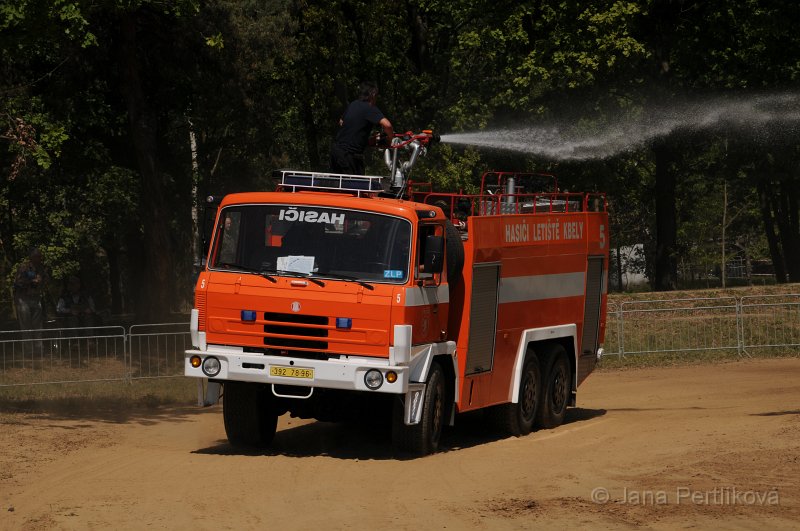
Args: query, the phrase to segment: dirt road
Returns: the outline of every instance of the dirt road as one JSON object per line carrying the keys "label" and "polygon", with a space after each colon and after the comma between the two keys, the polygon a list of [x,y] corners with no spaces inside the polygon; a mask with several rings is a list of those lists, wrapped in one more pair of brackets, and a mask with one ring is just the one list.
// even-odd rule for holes
{"label": "dirt road", "polygon": [[482,433],[480,418],[470,418],[444,435],[445,452],[415,460],[394,460],[387,432],[364,426],[343,426],[282,418],[272,451],[259,455],[245,455],[226,445],[220,409],[161,409],[148,411],[90,408],[77,414],[51,411],[34,414],[0,412],[0,529],[166,528],[171,529],[380,529],[483,529],[637,527],[672,529],[679,527],[796,528],[800,511],[800,359],[795,358],[671,368],[594,373],[581,389],[578,408],[571,410],[565,425],[521,438],[502,438]]}

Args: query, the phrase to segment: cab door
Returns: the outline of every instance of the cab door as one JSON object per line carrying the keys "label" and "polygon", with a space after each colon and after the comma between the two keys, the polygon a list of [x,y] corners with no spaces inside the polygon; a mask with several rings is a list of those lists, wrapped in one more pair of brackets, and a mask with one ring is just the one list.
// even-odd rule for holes
{"label": "cab door", "polygon": [[447,331],[449,300],[448,284],[443,283],[443,274],[439,272],[425,272],[425,257],[430,236],[444,237],[444,226],[440,223],[423,223],[418,226],[413,267],[414,281],[414,287],[407,289],[406,298],[407,304],[415,307],[415,316],[413,324],[412,340],[414,344],[439,342],[447,336]]}

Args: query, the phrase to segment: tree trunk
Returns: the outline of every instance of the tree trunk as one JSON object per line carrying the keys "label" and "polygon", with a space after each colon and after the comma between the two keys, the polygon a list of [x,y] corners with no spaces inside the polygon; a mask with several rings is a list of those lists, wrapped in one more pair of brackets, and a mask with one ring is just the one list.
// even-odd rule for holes
{"label": "tree trunk", "polygon": [[777,283],[786,283],[786,271],[784,265],[784,260],[777,235],[775,231],[775,222],[769,198],[768,183],[763,179],[759,179],[757,183],[757,187],[759,198],[759,204],[764,228],[773,265],[775,277]]}
{"label": "tree trunk", "polygon": [[124,311],[140,316],[137,322],[153,322],[145,318],[148,314],[147,302],[143,287],[146,285],[145,272],[141,258],[143,256],[145,247],[140,230],[136,227],[130,227],[125,236],[125,258],[127,283],[123,286],[123,298],[125,302]]}
{"label": "tree trunk", "polygon": [[655,191],[656,213],[656,250],[653,288],[657,291],[675,290],[677,286],[677,269],[676,254],[677,232],[675,199],[676,183],[675,174],[672,168],[672,156],[671,147],[665,141],[656,143],[653,148],[655,156]]}
{"label": "tree trunk", "polygon": [[109,274],[110,294],[111,298],[110,305],[110,310],[112,314],[119,314],[123,313],[122,295],[121,288],[121,277],[119,263],[119,250],[113,242],[109,242],[104,248],[107,257],[109,268]]}
{"label": "tree trunk", "polygon": [[317,128],[314,123],[313,112],[311,106],[311,98],[307,97],[302,105],[302,114],[306,143],[310,166],[312,168],[320,170],[324,170],[321,165],[317,135]]}
{"label": "tree trunk", "polygon": [[724,182],[723,189],[723,210],[721,244],[721,275],[722,289],[726,288],[726,239],[727,217],[728,200],[727,197],[727,182]]}
{"label": "tree trunk", "polygon": [[778,221],[780,237],[785,258],[785,262],[790,282],[800,282],[800,227],[798,227],[798,204],[797,189],[793,182],[783,179],[780,186],[780,201],[781,209]]}
{"label": "tree trunk", "polygon": [[200,207],[198,193],[200,178],[197,150],[197,142],[193,124],[190,118],[187,121],[189,128],[189,139],[191,155],[192,174],[191,201],[192,237],[192,248],[193,264],[196,273],[202,264],[202,251],[199,220],[200,214]]}
{"label": "tree trunk", "polygon": [[411,38],[407,54],[410,61],[414,66],[415,74],[420,74],[428,70],[427,66],[428,62],[427,53],[427,37],[428,29],[418,7],[414,3],[406,1],[406,8],[407,24]]}
{"label": "tree trunk", "polygon": [[[147,104],[140,74],[140,65],[137,54],[137,23],[135,13],[128,13],[121,21],[121,44],[122,93],[128,108],[130,134],[132,147],[142,181],[141,211],[144,242],[141,260],[131,266],[141,268],[143,282],[134,291],[141,300],[136,306],[142,314],[137,315],[137,320],[160,321],[169,314],[171,307],[171,275],[173,271],[169,236],[170,224],[169,208],[166,201],[165,183],[158,169],[157,152],[157,118],[155,113]],[[138,255],[130,255],[134,261]]]}

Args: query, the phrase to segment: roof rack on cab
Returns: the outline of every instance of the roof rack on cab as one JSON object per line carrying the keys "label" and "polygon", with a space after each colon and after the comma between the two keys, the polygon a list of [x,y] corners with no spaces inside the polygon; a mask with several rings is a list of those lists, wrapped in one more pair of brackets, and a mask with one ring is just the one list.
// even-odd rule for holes
{"label": "roof rack on cab", "polygon": [[384,192],[383,182],[385,178],[377,176],[367,176],[327,173],[307,172],[292,170],[278,170],[275,177],[279,180],[278,190],[293,192],[307,190],[341,193],[350,193],[359,197]]}

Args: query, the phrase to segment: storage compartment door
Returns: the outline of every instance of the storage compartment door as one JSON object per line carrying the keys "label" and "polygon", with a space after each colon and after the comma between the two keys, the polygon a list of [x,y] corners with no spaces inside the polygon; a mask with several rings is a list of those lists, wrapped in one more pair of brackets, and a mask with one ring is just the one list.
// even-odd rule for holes
{"label": "storage compartment door", "polygon": [[604,263],[604,256],[590,256],[588,259],[586,281],[583,328],[580,346],[581,352],[578,361],[578,376],[577,380],[579,385],[591,373],[597,362],[596,354],[598,346],[598,339],[601,302],[603,285]]}
{"label": "storage compartment door", "polygon": [[471,299],[469,334],[466,364],[466,374],[474,374],[487,372],[492,370],[494,354],[496,333],[500,266],[498,262],[488,264],[475,264],[473,268],[473,281]]}

